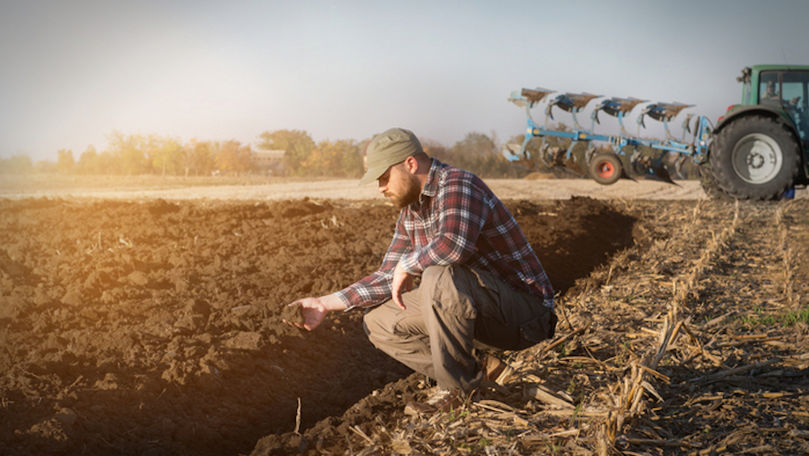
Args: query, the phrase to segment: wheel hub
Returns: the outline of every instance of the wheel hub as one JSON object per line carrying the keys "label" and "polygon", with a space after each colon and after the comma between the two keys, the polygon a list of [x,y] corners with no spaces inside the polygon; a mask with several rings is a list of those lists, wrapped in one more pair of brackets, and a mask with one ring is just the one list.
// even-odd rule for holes
{"label": "wheel hub", "polygon": [[765,160],[764,156],[756,152],[758,151],[753,150],[749,155],[747,161],[748,166],[753,169],[757,169],[761,168],[764,164]]}
{"label": "wheel hub", "polygon": [[732,153],[732,164],[736,175],[746,182],[753,184],[762,184],[774,179],[782,167],[783,157],[781,149],[775,140],[767,135],[759,133],[752,133],[741,138],[734,147]]}
{"label": "wheel hub", "polygon": [[598,173],[601,177],[606,178],[608,178],[612,176],[614,172],[614,169],[611,163],[607,162],[603,162],[598,165]]}

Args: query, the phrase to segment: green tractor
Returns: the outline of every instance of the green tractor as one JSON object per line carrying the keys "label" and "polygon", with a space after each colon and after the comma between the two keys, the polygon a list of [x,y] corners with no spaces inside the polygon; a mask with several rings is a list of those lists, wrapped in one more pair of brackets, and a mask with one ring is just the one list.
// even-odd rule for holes
{"label": "green tractor", "polygon": [[736,199],[769,200],[776,199],[793,190],[795,186],[809,184],[809,66],[777,65],[757,65],[743,69],[737,80],[743,83],[741,103],[729,106],[712,132],[712,139],[706,162],[701,166],[700,173],[703,187],[708,195],[720,198],[732,197]]}

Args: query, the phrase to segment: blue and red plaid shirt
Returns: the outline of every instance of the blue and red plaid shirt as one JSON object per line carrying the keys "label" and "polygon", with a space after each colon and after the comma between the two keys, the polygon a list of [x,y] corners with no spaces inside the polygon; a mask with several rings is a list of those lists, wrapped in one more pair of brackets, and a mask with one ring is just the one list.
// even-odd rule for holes
{"label": "blue and red plaid shirt", "polygon": [[392,241],[379,269],[337,293],[348,308],[373,306],[390,299],[392,295],[392,275],[397,263],[410,274],[418,276],[430,265],[462,264],[478,270],[488,271],[518,290],[534,295],[547,307],[553,308],[553,289],[541,264],[512,215],[482,180],[470,172],[456,168],[434,159],[418,201],[402,209],[398,219]]}

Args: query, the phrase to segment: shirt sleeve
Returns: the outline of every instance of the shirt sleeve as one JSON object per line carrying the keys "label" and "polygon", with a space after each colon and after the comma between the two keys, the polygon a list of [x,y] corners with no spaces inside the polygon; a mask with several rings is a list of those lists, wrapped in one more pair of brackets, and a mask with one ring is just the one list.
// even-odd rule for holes
{"label": "shirt sleeve", "polygon": [[346,306],[346,310],[358,307],[367,307],[375,305],[390,299],[392,295],[392,279],[394,269],[404,255],[412,249],[411,241],[405,230],[402,214],[400,213],[391,243],[378,270],[338,292],[337,295]]}
{"label": "shirt sleeve", "polygon": [[490,201],[483,189],[471,182],[460,178],[451,179],[446,184],[441,186],[433,202],[433,210],[437,213],[436,236],[422,248],[411,251],[402,256],[400,263],[403,269],[409,273],[419,276],[428,266],[464,263],[475,252],[477,242],[490,210]]}

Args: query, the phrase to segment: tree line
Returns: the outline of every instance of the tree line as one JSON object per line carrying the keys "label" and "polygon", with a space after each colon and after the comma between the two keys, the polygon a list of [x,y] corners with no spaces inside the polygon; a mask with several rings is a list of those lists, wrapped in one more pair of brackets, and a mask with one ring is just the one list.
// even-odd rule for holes
{"label": "tree line", "polygon": [[[184,142],[166,136],[114,133],[110,135],[106,150],[98,151],[91,145],[77,157],[70,149],[58,150],[56,162],[47,161],[33,162],[28,156],[20,155],[0,160],[0,172],[13,173],[39,172],[69,174],[139,175],[143,174],[193,176],[262,174],[270,171],[276,175],[311,177],[338,177],[353,178],[360,177],[363,172],[362,152],[367,140],[359,141],[349,139],[314,141],[309,133],[303,130],[283,130],[263,132],[255,146],[234,140],[222,141],[199,141],[194,139]],[[520,177],[528,172],[511,164],[500,154],[495,135],[472,132],[450,147],[428,140],[424,141],[424,149],[430,156],[485,177]],[[259,158],[262,151],[283,151],[278,163],[270,168]]]}

